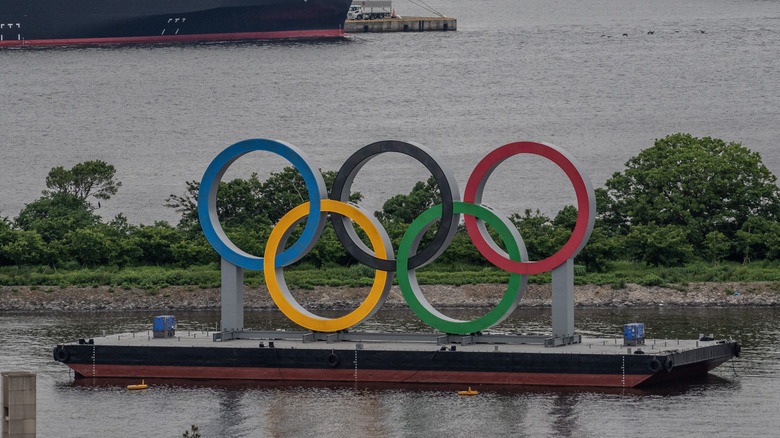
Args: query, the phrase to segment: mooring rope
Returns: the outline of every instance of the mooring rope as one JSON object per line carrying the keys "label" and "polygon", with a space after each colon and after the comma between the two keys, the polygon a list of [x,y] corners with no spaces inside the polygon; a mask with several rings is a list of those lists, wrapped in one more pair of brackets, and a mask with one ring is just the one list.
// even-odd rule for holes
{"label": "mooring rope", "polygon": [[443,18],[445,16],[444,15],[440,13],[430,6],[426,4],[423,0],[408,0],[412,3],[418,6]]}

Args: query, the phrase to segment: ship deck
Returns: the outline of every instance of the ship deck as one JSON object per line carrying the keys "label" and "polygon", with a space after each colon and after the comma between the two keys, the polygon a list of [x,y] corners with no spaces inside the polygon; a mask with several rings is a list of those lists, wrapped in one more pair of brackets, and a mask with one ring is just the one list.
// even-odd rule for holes
{"label": "ship deck", "polygon": [[[317,349],[413,351],[432,351],[455,348],[459,351],[486,352],[542,353],[601,354],[635,354],[660,355],[683,352],[722,343],[723,340],[658,339],[646,338],[644,345],[624,345],[622,337],[609,338],[584,335],[574,336],[575,342],[552,346],[545,346],[555,343],[553,338],[542,335],[486,335],[468,336],[437,334],[370,333],[331,334],[291,331],[253,331],[231,332],[203,331],[177,331],[174,336],[167,338],[154,338],[152,331],[128,332],[90,338],[97,345],[149,347],[200,347],[223,348],[246,348],[271,347],[279,349]],[[65,344],[78,344],[78,339]]]}

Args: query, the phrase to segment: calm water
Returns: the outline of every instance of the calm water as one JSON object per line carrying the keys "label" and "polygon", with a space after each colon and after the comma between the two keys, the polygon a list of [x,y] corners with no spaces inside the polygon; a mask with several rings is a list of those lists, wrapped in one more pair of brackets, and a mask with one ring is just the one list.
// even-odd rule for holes
{"label": "calm water", "polygon": [[[134,381],[87,379],[74,383],[67,367],[52,360],[52,348],[59,340],[99,335],[104,330],[111,332],[149,329],[155,313],[119,314],[0,315],[1,370],[28,370],[38,373],[38,437],[129,436],[179,436],[193,424],[197,424],[205,436],[251,437],[256,436],[599,436],[611,437],[636,436],[651,432],[655,436],[773,436],[780,424],[776,409],[780,401],[780,335],[777,323],[780,309],[695,309],[623,310],[577,310],[575,323],[579,332],[611,336],[619,333],[624,322],[645,321],[648,337],[691,337],[701,333],[735,337],[743,342],[743,357],[718,367],[707,379],[656,390],[617,390],[479,387],[480,395],[471,399],[457,396],[456,391],[464,388],[444,386],[304,385],[150,381],[149,390],[130,393],[123,386]],[[361,329],[422,330],[421,324],[410,311],[381,311]],[[550,327],[550,310],[521,309],[501,325],[504,330],[533,331]],[[265,311],[247,314],[247,324],[255,328],[290,327],[290,323],[278,312]],[[198,329],[218,321],[218,313],[176,313],[179,330]],[[469,317],[467,310],[456,317]]]}
{"label": "calm water", "polygon": [[[353,151],[370,142],[390,138],[420,142],[437,151],[456,176],[463,190],[470,171],[487,152],[507,142],[522,140],[546,141],[568,149],[581,161],[597,187],[652,141],[678,131],[739,142],[760,154],[773,173],[780,174],[780,96],[777,79],[780,68],[780,3],[776,0],[492,0],[428,0],[429,5],[459,20],[457,33],[358,34],[344,41],[186,45],[169,47],[89,47],[0,51],[0,131],[2,139],[0,215],[13,217],[45,188],[45,176],[52,167],[100,158],[116,166],[123,186],[111,201],[102,203],[101,215],[108,220],[121,211],[134,223],[179,220],[175,212],[163,206],[168,194],[184,192],[184,181],[199,180],[211,159],[229,144],[249,138],[277,138],[303,147],[322,170],[336,170]],[[513,159],[501,166],[489,182],[484,200],[496,209],[522,212],[527,207],[553,212],[575,200],[565,177],[553,165],[526,157]],[[371,161],[357,177],[354,188],[366,194],[366,207],[377,210],[390,195],[408,192],[414,182],[427,177],[420,165],[393,155]],[[284,163],[258,153],[242,159],[231,168],[236,176],[278,171]],[[397,13],[418,16],[425,12],[404,0],[395,1]]]}

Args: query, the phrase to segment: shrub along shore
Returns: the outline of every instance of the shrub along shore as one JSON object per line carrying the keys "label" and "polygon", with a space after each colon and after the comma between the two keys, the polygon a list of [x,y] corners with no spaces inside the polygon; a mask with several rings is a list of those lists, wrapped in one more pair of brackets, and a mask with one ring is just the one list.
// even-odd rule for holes
{"label": "shrub along shore", "polygon": [[[216,263],[186,269],[155,267],[80,269],[55,271],[46,267],[0,269],[0,311],[55,311],[212,310],[220,307],[220,270]],[[589,273],[580,265],[575,265],[575,301],[578,306],[597,307],[710,306],[774,306],[780,302],[780,265],[764,261],[747,265],[736,263],[697,263],[679,267],[654,267],[639,263],[615,263],[610,273]],[[307,308],[353,309],[365,298],[372,284],[375,270],[362,265],[322,269],[285,269],[285,280],[299,301]],[[503,295],[509,276],[504,270],[486,268],[467,270],[419,270],[417,279],[429,301],[437,307],[494,307]],[[244,276],[246,309],[270,309],[275,307],[266,289],[263,272],[246,270]],[[529,288],[520,306],[550,306],[550,273],[529,276]],[[396,284],[384,307],[406,307],[401,293]]]}

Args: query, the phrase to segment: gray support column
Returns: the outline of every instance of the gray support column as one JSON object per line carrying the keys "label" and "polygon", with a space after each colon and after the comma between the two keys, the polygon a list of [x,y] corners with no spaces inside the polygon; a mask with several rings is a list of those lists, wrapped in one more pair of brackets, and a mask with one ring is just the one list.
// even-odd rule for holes
{"label": "gray support column", "polygon": [[221,261],[221,327],[222,331],[241,330],[244,328],[244,302],[243,279],[243,268],[237,266],[222,258]]}
{"label": "gray support column", "polygon": [[573,336],[574,332],[574,305],[573,270],[573,260],[569,258],[566,262],[552,270],[552,319],[553,337]]}
{"label": "gray support column", "polygon": [[2,438],[34,438],[36,434],[36,374],[28,372],[2,372],[2,386],[3,390],[2,399]]}

